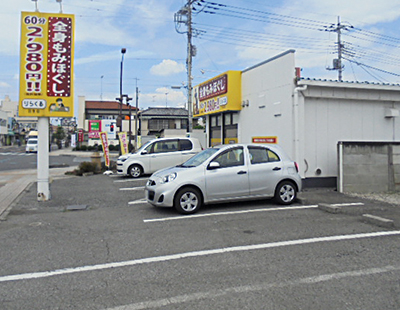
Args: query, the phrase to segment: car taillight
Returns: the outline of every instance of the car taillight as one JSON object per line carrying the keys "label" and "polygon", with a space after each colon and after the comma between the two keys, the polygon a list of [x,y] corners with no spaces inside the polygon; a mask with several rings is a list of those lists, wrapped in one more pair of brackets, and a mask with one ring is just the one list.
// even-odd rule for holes
{"label": "car taillight", "polygon": [[299,164],[298,166],[297,162],[294,162],[295,167],[297,172],[299,172]]}

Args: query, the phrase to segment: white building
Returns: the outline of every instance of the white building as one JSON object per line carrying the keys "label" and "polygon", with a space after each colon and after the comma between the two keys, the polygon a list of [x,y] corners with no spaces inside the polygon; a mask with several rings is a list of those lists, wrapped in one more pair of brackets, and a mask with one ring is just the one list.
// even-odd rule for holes
{"label": "white building", "polygon": [[342,141],[400,141],[400,85],[378,84],[304,79],[299,77],[300,70],[295,68],[295,50],[290,50],[243,71],[229,71],[194,87],[193,109],[195,117],[205,117],[207,121],[208,145],[239,142],[279,143],[300,166],[300,173],[306,184],[311,185],[316,182],[335,187],[337,174],[337,142]]}

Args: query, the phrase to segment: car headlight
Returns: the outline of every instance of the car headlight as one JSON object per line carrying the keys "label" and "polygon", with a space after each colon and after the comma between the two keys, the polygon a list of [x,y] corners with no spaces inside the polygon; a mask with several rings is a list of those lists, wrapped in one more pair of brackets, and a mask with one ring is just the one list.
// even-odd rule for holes
{"label": "car headlight", "polygon": [[123,162],[127,160],[127,157],[126,156],[122,156],[118,158],[118,162],[119,161]]}
{"label": "car headlight", "polygon": [[160,183],[163,184],[167,183],[176,179],[177,175],[177,173],[175,172],[173,173],[172,173],[163,177]]}

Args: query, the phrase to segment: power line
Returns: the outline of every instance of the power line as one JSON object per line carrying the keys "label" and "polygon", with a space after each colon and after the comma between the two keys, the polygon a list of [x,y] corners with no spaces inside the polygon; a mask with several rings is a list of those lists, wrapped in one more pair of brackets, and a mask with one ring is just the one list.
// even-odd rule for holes
{"label": "power line", "polygon": [[[400,39],[357,28],[347,23],[341,23],[338,16],[338,23],[327,26],[325,22],[262,11],[213,2],[201,0],[202,9],[197,12],[202,13],[244,19],[251,21],[266,23],[271,23],[284,26],[320,31],[337,32],[337,40],[334,47],[330,46],[328,50],[332,49],[337,55],[332,70],[338,70],[338,80],[341,81],[344,67],[342,63],[342,59],[351,60],[360,66],[361,62],[355,60],[367,59],[368,60],[390,65],[398,66],[400,61],[397,55],[386,53],[381,56],[380,51],[376,51],[346,42],[342,40],[342,34],[366,42],[371,42],[375,44],[384,45],[396,48],[400,48]],[[326,40],[275,35],[266,33],[256,32],[252,32],[240,29],[225,28],[221,29],[220,27],[200,24],[196,24],[199,39],[243,46],[257,48],[272,49],[289,44],[293,47],[316,53],[322,49],[322,44]],[[389,71],[370,66],[367,68],[381,71],[388,74],[397,75]],[[365,71],[365,65],[361,68]]]}

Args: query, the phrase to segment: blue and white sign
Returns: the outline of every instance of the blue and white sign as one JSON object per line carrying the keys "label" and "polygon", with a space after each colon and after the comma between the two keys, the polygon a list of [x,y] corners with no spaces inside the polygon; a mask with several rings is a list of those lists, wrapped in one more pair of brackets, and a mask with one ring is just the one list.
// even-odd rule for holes
{"label": "blue and white sign", "polygon": [[116,124],[116,120],[103,120],[100,122],[102,122],[101,126],[102,130],[103,131],[107,132],[108,138],[110,140],[116,139],[116,132],[117,128]]}

